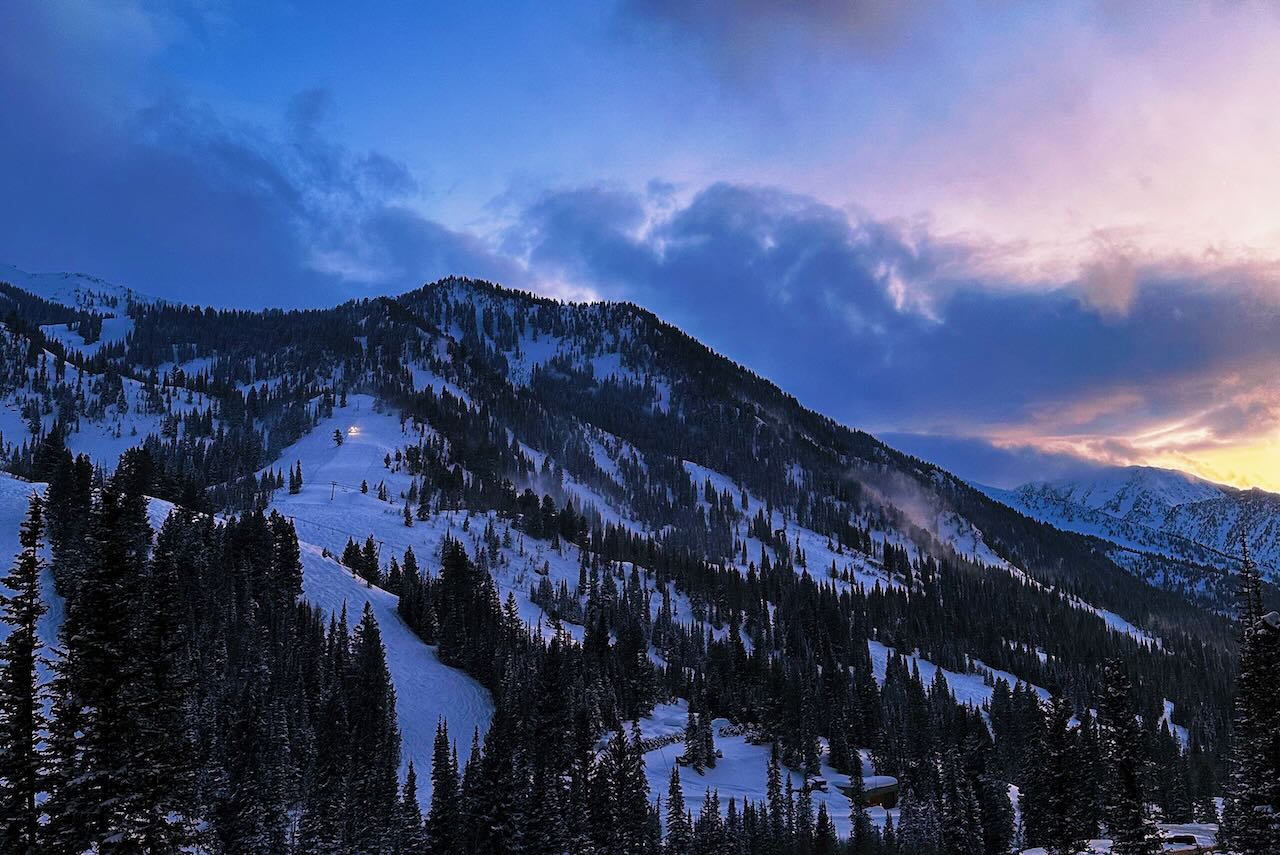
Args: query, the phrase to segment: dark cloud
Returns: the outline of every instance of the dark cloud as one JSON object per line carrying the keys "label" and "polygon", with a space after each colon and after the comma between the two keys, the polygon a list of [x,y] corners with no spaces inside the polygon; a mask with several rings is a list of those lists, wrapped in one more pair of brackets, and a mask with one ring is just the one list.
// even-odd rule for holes
{"label": "dark cloud", "polygon": [[983,438],[889,432],[880,434],[879,438],[897,449],[937,464],[960,477],[984,485],[1007,489],[1032,481],[1082,478],[1104,471],[1105,465],[1070,454],[1047,452],[1028,445],[998,446]]}
{"label": "dark cloud", "polygon": [[[1132,271],[1122,299],[1098,300],[1098,288],[1067,284],[1049,291],[963,278],[967,248],[894,223],[860,219],[811,199],[769,188],[716,184],[684,203],[645,218],[644,196],[612,188],[586,188],[551,194],[528,207],[512,232],[511,246],[523,250],[537,271],[646,304],[723,352],[761,371],[810,404],[852,425],[942,436],[1001,436],[1007,442],[1079,438],[1081,446],[1118,460],[1141,451],[1123,439],[1168,423],[1199,431],[1176,442],[1221,444],[1276,427],[1277,408],[1257,392],[1271,386],[1280,356],[1280,318],[1273,305],[1244,287],[1209,286],[1200,278]],[[1062,467],[1027,450],[1009,468]],[[996,459],[988,449],[982,459],[994,467]]]}
{"label": "dark cloud", "polygon": [[[330,98],[322,88],[300,92],[287,106],[277,128],[236,123],[177,91],[143,98],[129,77],[122,44],[116,51],[105,33],[86,50],[68,34],[78,31],[51,10],[34,4],[10,4],[0,24],[6,32],[22,34],[23,49],[0,58],[0,114],[10,118],[10,131],[0,136],[0,196],[6,201],[0,216],[0,258],[30,270],[83,270],[170,298],[230,305],[319,305],[366,293],[402,290],[451,272],[520,281],[520,267],[491,253],[480,240],[420,217],[409,207],[418,186],[405,165],[381,152],[355,152],[337,143],[324,131]],[[153,20],[125,3],[120,15],[142,29],[154,26]],[[121,57],[122,67],[103,77],[111,57]]]}
{"label": "dark cloud", "polygon": [[[1275,379],[1280,358],[1280,319],[1273,296],[1245,268],[1207,277],[1203,270],[1143,267],[1123,245],[1105,248],[1075,282],[1039,288],[975,278],[985,248],[937,238],[925,227],[864,217],[782,189],[717,182],[696,192],[655,178],[641,192],[616,184],[506,194],[488,212],[511,223],[499,236],[469,233],[426,219],[413,208],[420,185],[404,164],[383,152],[350,150],[326,131],[331,100],[323,88],[301,91],[269,126],[237,123],[179,90],[142,93],[133,72],[136,44],[164,48],[168,26],[134,11],[67,28],[58,16],[92,13],[93,6],[0,5],[0,31],[23,34],[0,58],[0,112],[9,122],[0,139],[0,260],[33,270],[83,270],[173,299],[229,305],[318,305],[358,294],[396,292],[446,274],[476,275],[524,288],[587,291],[644,304],[717,349],[765,374],[806,402],[853,426],[931,436],[936,451],[1001,472],[1066,465],[1032,451],[998,452],[955,437],[1000,437],[1002,446],[1063,441],[1107,460],[1138,456],[1143,433],[1166,435],[1178,451],[1218,445],[1275,431],[1280,415]],[[761,3],[719,8],[731,21],[647,3],[633,10],[707,38],[734,38],[733,28],[764,26]],[[781,27],[845,41],[900,24],[875,19],[877,7],[844,21],[820,4],[784,12]],[[951,464],[982,481],[983,472]]]}

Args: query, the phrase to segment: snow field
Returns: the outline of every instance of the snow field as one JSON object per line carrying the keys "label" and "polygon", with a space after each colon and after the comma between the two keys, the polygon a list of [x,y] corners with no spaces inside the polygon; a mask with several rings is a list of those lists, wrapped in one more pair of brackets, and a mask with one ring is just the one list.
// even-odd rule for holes
{"label": "snow field", "polygon": [[[737,800],[739,811],[746,800],[757,803],[765,800],[770,746],[751,744],[744,735],[720,736],[720,729],[730,724],[726,719],[713,719],[712,726],[716,748],[724,755],[717,759],[715,767],[706,769],[700,774],[690,767],[681,767],[680,775],[686,807],[697,817],[709,790],[718,791],[721,810],[726,811],[729,798]],[[825,803],[829,814],[840,835],[850,834],[849,801],[840,787],[849,785],[849,777],[830,768],[824,760],[820,774],[828,783],[827,790],[813,792],[815,816],[820,803]],[[660,795],[665,802],[672,767],[684,752],[683,741],[650,750],[645,755],[645,769],[651,799]],[[681,700],[674,703],[659,705],[650,716],[640,721],[641,734],[645,739],[683,732],[688,718],[687,702]],[[863,771],[864,785],[867,789],[897,783],[894,777],[876,775],[864,751]],[[883,825],[887,814],[897,822],[897,809],[870,807],[868,812],[874,824]],[[784,785],[789,773],[797,791],[804,777],[801,772],[784,768],[782,772]]]}

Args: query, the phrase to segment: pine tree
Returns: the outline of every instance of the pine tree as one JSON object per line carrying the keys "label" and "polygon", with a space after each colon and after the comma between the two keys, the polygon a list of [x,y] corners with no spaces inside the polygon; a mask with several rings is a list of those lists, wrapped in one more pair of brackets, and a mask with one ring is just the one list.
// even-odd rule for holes
{"label": "pine tree", "polygon": [[340,560],[343,565],[354,572],[360,573],[363,572],[363,556],[359,546],[350,536],[343,550]]}
{"label": "pine tree", "polygon": [[697,708],[691,708],[687,716],[684,735],[684,760],[693,770],[700,774],[710,765],[714,765],[708,756],[706,740],[704,736],[702,724],[703,714]]}
{"label": "pine tree", "polygon": [[459,782],[456,755],[450,751],[447,723],[442,719],[437,725],[433,746],[431,802],[427,819],[427,837],[430,851],[435,855],[451,855],[460,851],[461,823]]}
{"label": "pine tree", "polygon": [[[405,855],[416,855],[427,850],[427,838],[417,790],[416,768],[410,759],[401,800],[400,827],[397,850]],[[429,851],[443,853],[447,851],[443,849],[433,849]]]}
{"label": "pine tree", "polygon": [[351,764],[345,678],[345,656],[341,655],[347,644],[345,621],[342,627],[332,621],[328,635],[327,678],[315,732],[316,760],[311,775],[309,791],[304,802],[300,826],[300,851],[306,855],[336,855],[347,850],[348,838],[345,819],[350,809],[348,798]]}
{"label": "pine tree", "polygon": [[656,843],[652,838],[651,816],[648,786],[644,768],[644,754],[638,725],[634,725],[630,740],[623,736],[625,748],[619,755],[620,788],[618,792],[619,815],[622,820],[623,841],[631,852],[643,853],[653,851]]}
{"label": "pine tree", "polygon": [[881,835],[884,851],[890,855],[896,855],[899,849],[894,822],[891,814],[887,814],[885,820]]}
{"label": "pine tree", "polygon": [[65,845],[86,848],[108,839],[135,844],[146,812],[141,776],[119,772],[140,767],[141,722],[123,699],[138,698],[143,671],[133,646],[139,630],[143,596],[140,586],[151,533],[146,520],[146,499],[134,490],[133,474],[123,465],[103,489],[90,515],[86,562],[78,580],[74,596],[68,599],[62,633],[65,655],[60,661],[60,707],[72,706],[79,710],[76,734],[61,746],[59,785],[49,805],[52,824],[66,831]]}
{"label": "pine tree", "polygon": [[640,853],[650,851],[650,814],[647,783],[644,774],[643,757],[637,730],[633,739],[619,726],[611,736],[594,769],[592,777],[593,794],[591,810],[592,832],[598,843],[611,851]]}
{"label": "pine tree", "polygon": [[1098,712],[1104,769],[1105,805],[1104,814],[1110,835],[1113,841],[1112,850],[1116,855],[1155,855],[1161,851],[1162,845],[1156,828],[1147,815],[1144,788],[1145,768],[1142,735],[1131,702],[1131,685],[1121,662],[1111,660],[1104,667],[1103,691]]}
{"label": "pine tree", "polygon": [[190,522],[189,512],[177,510],[164,523],[143,586],[144,605],[138,627],[137,653],[141,672],[130,704],[138,721],[141,738],[136,760],[144,814],[140,834],[144,848],[154,852],[175,849],[190,839],[186,826],[193,821],[192,745],[186,719],[191,686],[190,663],[186,656],[186,634],[181,619],[182,611],[175,540]]}
{"label": "pine tree", "polygon": [[691,843],[691,830],[684,800],[678,764],[672,764],[666,808],[666,852],[670,855],[689,855]]}
{"label": "pine tree", "polygon": [[864,782],[861,765],[861,757],[855,753],[854,763],[858,766],[850,772],[850,785],[847,791],[847,795],[850,806],[850,851],[856,855],[865,855],[869,850],[873,833],[871,821],[867,808]]}
{"label": "pine tree", "polygon": [[704,765],[708,768],[715,768],[717,759],[710,713],[705,707],[699,717],[697,734]]}
{"label": "pine tree", "polygon": [[973,786],[960,761],[957,750],[953,748],[946,755],[943,762],[942,819],[942,841],[944,850],[952,855],[983,855],[984,842],[979,803]]}
{"label": "pine tree", "polygon": [[939,822],[934,802],[926,796],[921,796],[914,787],[908,786],[902,792],[899,803],[899,818],[897,830],[897,838],[900,845],[908,852],[934,852],[939,844]]}
{"label": "pine tree", "polygon": [[395,692],[387,666],[379,628],[370,604],[366,603],[360,621],[355,630],[352,648],[352,677],[348,705],[352,767],[350,798],[360,809],[355,816],[352,844],[356,851],[380,852],[389,848],[397,827],[398,789],[397,776],[400,758],[400,738],[395,709]]}
{"label": "pine tree", "polygon": [[0,621],[10,626],[10,634],[0,645],[0,840],[3,850],[18,855],[33,855],[40,851],[41,833],[37,795],[45,785],[45,758],[40,747],[41,734],[46,726],[38,678],[41,644],[37,631],[38,621],[46,610],[40,595],[41,562],[37,552],[41,537],[43,501],[34,493],[30,498],[27,516],[21,527],[19,541],[22,548],[11,571],[0,583],[8,593],[0,595]]}
{"label": "pine tree", "polygon": [[[215,809],[218,820],[218,834],[224,849],[248,855],[269,855],[284,850],[287,798],[282,779],[286,748],[283,722],[275,715],[269,694],[267,670],[259,658],[246,675],[247,681],[237,700],[227,744],[235,748],[227,756],[227,784],[225,798]],[[334,849],[303,850],[329,853],[342,850]]]}
{"label": "pine tree", "polygon": [[371,534],[366,540],[360,554],[359,574],[367,581],[376,585],[381,579],[381,572],[378,547],[374,540]]}
{"label": "pine tree", "polygon": [[724,851],[724,828],[719,806],[718,791],[709,788],[705,794],[702,808],[694,825],[692,850],[695,855],[718,855]]}
{"label": "pine tree", "polygon": [[1009,795],[1008,785],[1004,782],[984,774],[978,779],[977,792],[980,805],[984,851],[988,855],[1002,855],[1013,848],[1015,833],[1015,816]]}
{"label": "pine tree", "polygon": [[786,839],[787,831],[787,817],[789,806],[783,792],[777,742],[772,745],[767,767],[766,786],[766,799],[768,806],[771,836],[780,847]]}
{"label": "pine tree", "polygon": [[1070,705],[1062,695],[1055,695],[1051,700],[1045,723],[1041,754],[1039,758],[1039,783],[1037,788],[1042,798],[1043,823],[1039,837],[1031,842],[1043,845],[1050,855],[1074,855],[1084,848],[1084,836],[1081,832],[1083,821],[1080,815],[1080,791],[1076,777],[1083,772],[1077,766],[1070,720],[1072,716]]}
{"label": "pine tree", "polygon": [[1280,694],[1280,614],[1262,615],[1262,589],[1259,573],[1242,538],[1242,562],[1238,576],[1240,639],[1240,653],[1235,716],[1231,747],[1230,776],[1222,821],[1222,841],[1228,850],[1243,855],[1260,855],[1280,850],[1280,772],[1277,747],[1280,742],[1280,711],[1275,700]]}
{"label": "pine tree", "polygon": [[837,855],[839,845],[836,831],[828,813],[826,802],[822,801],[819,805],[814,833],[813,849],[814,855]]}
{"label": "pine tree", "polygon": [[[459,800],[462,830],[460,835],[465,852],[480,837],[481,825],[483,821],[482,804],[483,789],[485,785],[484,776],[484,748],[477,729],[473,729],[473,735],[469,753],[461,777]],[[455,753],[454,765],[457,766]]]}
{"label": "pine tree", "polygon": [[814,821],[812,790],[809,778],[805,776],[802,780],[795,811],[795,834],[797,847],[802,850],[806,850],[811,847]]}
{"label": "pine tree", "polygon": [[429,519],[430,515],[430,499],[429,492],[424,485],[419,494],[418,504],[416,512],[416,518],[420,521],[425,521]]}

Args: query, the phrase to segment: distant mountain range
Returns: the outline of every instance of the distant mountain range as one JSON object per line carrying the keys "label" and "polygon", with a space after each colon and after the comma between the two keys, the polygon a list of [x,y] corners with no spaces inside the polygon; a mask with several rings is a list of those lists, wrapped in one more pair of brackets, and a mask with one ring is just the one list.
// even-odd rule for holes
{"label": "distant mountain range", "polygon": [[1183,472],[1135,465],[1107,470],[1092,476],[1047,482],[1030,482],[1010,490],[979,486],[984,493],[1025,514],[1065,530],[1092,535],[1132,548],[1221,567],[1234,566],[1241,552],[1242,537],[1247,542],[1252,555],[1273,580],[1280,578],[1280,495],[1257,489],[1244,490],[1207,481]]}

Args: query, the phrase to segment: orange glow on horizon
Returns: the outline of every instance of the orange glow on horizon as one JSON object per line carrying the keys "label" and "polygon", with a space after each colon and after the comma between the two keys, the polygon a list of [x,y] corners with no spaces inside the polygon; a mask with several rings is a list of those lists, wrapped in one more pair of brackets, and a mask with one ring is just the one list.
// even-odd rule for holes
{"label": "orange glow on horizon", "polygon": [[991,439],[994,446],[1005,448],[1032,448],[1048,454],[1068,455],[1107,466],[1149,466],[1180,471],[1213,482],[1243,489],[1257,488],[1280,494],[1280,431],[1266,435],[1215,444],[1200,431],[1175,424],[1127,438],[1096,436],[1035,437],[1016,430]]}
{"label": "orange glow on horizon", "polygon": [[1257,487],[1268,491],[1280,493],[1280,436],[1272,436],[1243,444],[1175,453],[1164,452],[1156,454],[1141,462],[1154,466],[1179,469],[1208,480],[1241,488]]}

